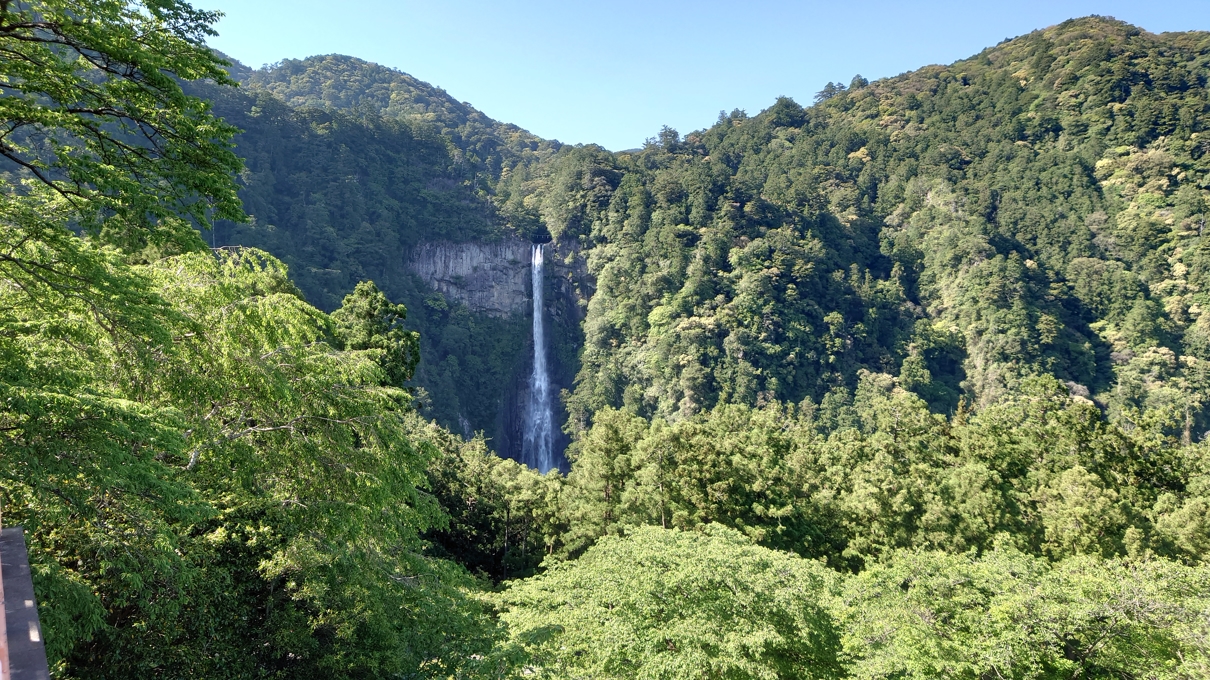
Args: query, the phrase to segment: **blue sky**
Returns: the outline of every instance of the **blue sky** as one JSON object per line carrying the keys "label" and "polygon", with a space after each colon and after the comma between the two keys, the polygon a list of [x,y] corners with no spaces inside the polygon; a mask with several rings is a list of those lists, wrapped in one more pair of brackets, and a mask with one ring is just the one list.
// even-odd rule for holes
{"label": "blue sky", "polygon": [[596,143],[613,150],[637,147],[667,124],[684,133],[711,125],[721,110],[744,109],[754,114],[785,94],[805,104],[829,81],[848,83],[856,73],[873,80],[932,64],[955,62],[1003,40],[1074,17],[1095,14],[1114,16],[1150,31],[1210,30],[1210,0],[1103,1],[933,2],[898,1],[800,2],[753,0],[742,2],[636,0],[536,2],[457,0],[418,2],[410,0],[198,0],[197,6],[226,12],[212,45],[251,66],[318,54],[343,53],[399,69],[442,88],[494,118],[567,143]]}

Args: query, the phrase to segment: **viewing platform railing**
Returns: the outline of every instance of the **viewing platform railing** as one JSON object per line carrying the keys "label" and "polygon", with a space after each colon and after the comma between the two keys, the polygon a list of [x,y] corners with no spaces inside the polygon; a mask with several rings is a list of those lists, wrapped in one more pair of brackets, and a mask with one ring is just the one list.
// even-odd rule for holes
{"label": "viewing platform railing", "polygon": [[24,537],[24,531],[20,526],[0,530],[0,680],[49,680],[48,666]]}

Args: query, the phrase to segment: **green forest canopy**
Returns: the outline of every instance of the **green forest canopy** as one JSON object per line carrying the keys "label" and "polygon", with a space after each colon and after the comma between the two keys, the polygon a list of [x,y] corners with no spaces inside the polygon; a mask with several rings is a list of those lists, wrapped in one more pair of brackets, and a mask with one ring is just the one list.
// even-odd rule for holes
{"label": "green forest canopy", "polygon": [[[0,7],[5,123],[0,201],[0,494],[5,522],[25,525],[48,652],[55,677],[365,678],[369,677],[868,678],[1196,678],[1210,674],[1210,478],[1203,313],[1207,33],[1152,35],[1108,18],[1079,19],[1001,44],[969,60],[881,81],[829,86],[809,109],[784,98],[759,115],[723,114],[713,128],[683,136],[667,128],[637,153],[562,146],[495,122],[417,80],[344,57],[323,57],[235,75],[203,44],[217,16],[174,0],[132,3],[42,1]],[[572,472],[541,476],[419,415],[410,388],[435,346],[454,355],[473,329],[489,338],[497,327],[429,296],[383,250],[509,234],[573,244],[596,287],[582,325],[581,373],[569,395]],[[217,225],[226,247],[208,249],[194,228]],[[508,374],[500,340],[494,375]]]}
{"label": "green forest canopy", "polygon": [[[1199,248],[1205,201],[1200,122],[1206,103],[1204,33],[1152,35],[1120,22],[1094,16],[1004,42],[968,60],[870,83],[859,77],[848,87],[832,84],[809,109],[784,98],[759,115],[727,114],[712,128],[683,136],[667,129],[636,153],[547,143],[493,120],[408,75],[342,56],[315,57],[258,70],[235,69],[247,93],[215,96],[216,106],[247,131],[236,144],[249,163],[241,192],[254,224],[226,232],[224,242],[260,246],[287,260],[308,298],[331,310],[359,278],[371,278],[412,310],[414,325],[426,335],[420,383],[452,404],[479,373],[497,378],[475,390],[497,401],[465,407],[475,427],[493,433],[491,415],[519,351],[521,329],[453,313],[413,280],[397,253],[424,241],[551,237],[580,254],[595,290],[583,325],[570,318],[564,336],[583,352],[569,404],[578,429],[605,405],[665,418],[683,418],[721,403],[849,403],[861,370],[890,373],[941,413],[954,413],[959,401],[986,405],[1030,375],[1051,374],[1116,417],[1192,442],[1210,427],[1203,406],[1206,331],[1201,320]],[[455,413],[434,404],[440,422],[455,427]],[[475,356],[477,372],[458,362]]]}

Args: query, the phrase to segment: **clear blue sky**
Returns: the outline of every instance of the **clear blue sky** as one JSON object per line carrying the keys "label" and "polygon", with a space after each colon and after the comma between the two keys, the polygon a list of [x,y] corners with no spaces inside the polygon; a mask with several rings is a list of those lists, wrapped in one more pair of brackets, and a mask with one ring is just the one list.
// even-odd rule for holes
{"label": "clear blue sky", "polygon": [[251,66],[318,54],[343,53],[396,68],[440,87],[498,120],[514,123],[538,135],[571,143],[598,143],[614,151],[636,147],[666,124],[684,133],[711,125],[721,110],[744,109],[754,114],[785,94],[805,104],[829,81],[848,82],[856,73],[873,80],[932,64],[953,62],[1003,40],[1074,17],[1095,14],[1113,16],[1151,31],[1210,30],[1210,0],[1022,0],[1015,2],[892,1],[804,2],[753,0],[735,2],[638,0],[533,2],[461,0],[195,0],[198,6],[226,12],[212,45]]}

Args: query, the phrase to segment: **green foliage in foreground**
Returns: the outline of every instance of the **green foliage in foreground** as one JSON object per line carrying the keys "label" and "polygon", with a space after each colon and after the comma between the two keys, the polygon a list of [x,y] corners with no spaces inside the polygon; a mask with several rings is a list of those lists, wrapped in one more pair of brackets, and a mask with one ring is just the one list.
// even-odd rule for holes
{"label": "green foliage in foreground", "polygon": [[547,677],[686,678],[837,678],[841,673],[837,658],[839,640],[825,604],[839,578],[821,565],[752,545],[743,535],[720,526],[708,526],[699,533],[668,531],[655,527],[640,528],[626,538],[610,537],[602,540],[577,561],[555,566],[541,576],[514,584],[500,597],[513,640],[528,651],[532,664],[543,669]]}
{"label": "green foliage in foreground", "polygon": [[183,93],[179,80],[209,79],[230,85],[224,62],[204,46],[219,13],[197,10],[179,0],[122,3],[109,0],[42,0],[0,4],[0,74],[6,93],[0,100],[0,119],[4,134],[0,149],[5,166],[48,187],[70,203],[77,224],[129,249],[181,247],[178,240],[197,241],[185,217],[207,226],[212,218],[244,219],[231,175],[242,167],[229,146],[236,129],[212,115],[208,102]]}
{"label": "green foliage in foreground", "polygon": [[1037,680],[1067,678],[1199,678],[1210,670],[1210,572],[1161,560],[1129,561],[1077,557],[1055,565],[1000,547],[981,556],[905,551],[857,576],[842,578],[811,561],[755,546],[736,531],[711,524],[694,533],[646,527],[600,541],[577,561],[556,566],[543,575],[513,584],[499,597],[512,642],[528,651],[530,676],[557,678],[933,678]]}
{"label": "green foliage in foreground", "polygon": [[909,551],[848,580],[835,610],[844,633],[844,654],[852,678],[1124,678],[1199,678],[1210,672],[1210,575],[1206,567],[1191,568],[1163,560],[1132,561],[1079,557],[1052,565],[1012,550],[996,549],[980,557]]}
{"label": "green foliage in foreground", "polygon": [[[304,301],[280,261],[254,250],[205,252],[186,218],[239,217],[231,173],[239,167],[226,145],[233,130],[208,114],[205,103],[185,95],[171,76],[224,80],[218,62],[199,40],[216,16],[173,1],[135,4],[45,2],[2,6],[5,50],[47,63],[46,72],[14,74],[18,60],[5,60],[6,76],[24,96],[5,99],[40,126],[46,138],[6,149],[22,168],[0,178],[0,497],[5,523],[25,526],[50,661],[56,677],[330,678],[452,673],[489,645],[494,625],[465,594],[472,581],[461,567],[423,556],[421,533],[445,521],[435,500],[421,491],[429,450],[414,445],[411,396],[400,388],[416,364],[415,336],[397,327],[404,313],[369,283],[358,288],[337,315],[329,316]],[[94,97],[102,113],[75,110],[81,96]],[[77,93],[64,104],[63,87]]]}
{"label": "green foliage in foreground", "polygon": [[381,348],[342,349],[335,333],[340,326],[299,298],[279,262],[254,252],[186,254],[141,267],[124,266],[114,252],[96,249],[53,224],[50,238],[37,241],[4,228],[4,242],[26,263],[75,272],[92,270],[109,276],[104,294],[79,288],[71,298],[10,266],[0,270],[12,285],[4,293],[3,400],[0,482],[6,522],[26,526],[50,655],[59,677],[128,677],[168,667],[181,677],[349,677],[363,674],[390,675],[421,667],[447,668],[492,627],[459,589],[471,584],[463,569],[423,557],[419,533],[443,522],[437,503],[419,491],[428,454],[413,444],[407,394],[395,387]]}

